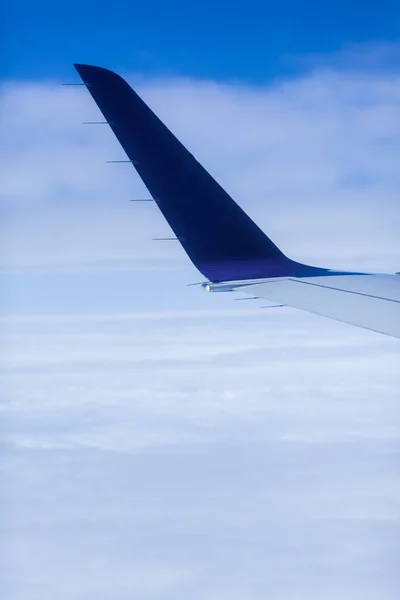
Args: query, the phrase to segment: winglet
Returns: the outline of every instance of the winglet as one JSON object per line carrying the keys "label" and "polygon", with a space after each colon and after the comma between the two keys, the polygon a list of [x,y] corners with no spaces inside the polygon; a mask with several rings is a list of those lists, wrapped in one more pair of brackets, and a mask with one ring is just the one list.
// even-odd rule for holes
{"label": "winglet", "polygon": [[191,260],[201,273],[213,282],[308,274],[316,268],[300,264],[288,259],[210,175],[150,109],[124,79],[112,71],[96,66],[76,64],[75,68],[128,156],[129,160],[137,171],[153,198],[157,198],[157,204]]}

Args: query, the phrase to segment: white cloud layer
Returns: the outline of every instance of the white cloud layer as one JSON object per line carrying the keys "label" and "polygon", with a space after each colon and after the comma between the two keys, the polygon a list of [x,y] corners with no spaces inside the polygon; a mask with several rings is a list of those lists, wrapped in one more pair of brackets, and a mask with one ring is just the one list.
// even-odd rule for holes
{"label": "white cloud layer", "polygon": [[245,309],[240,319],[236,314],[210,320],[200,314],[96,317],[2,319],[1,334],[10,352],[1,372],[3,448],[3,490],[1,535],[6,552],[3,558],[3,596],[14,600],[115,598],[227,600],[232,598],[258,600],[267,596],[283,600],[307,597],[311,599],[394,600],[399,584],[396,565],[400,536],[399,428],[397,392],[400,383],[397,340],[305,315],[302,322],[295,310],[263,312]]}

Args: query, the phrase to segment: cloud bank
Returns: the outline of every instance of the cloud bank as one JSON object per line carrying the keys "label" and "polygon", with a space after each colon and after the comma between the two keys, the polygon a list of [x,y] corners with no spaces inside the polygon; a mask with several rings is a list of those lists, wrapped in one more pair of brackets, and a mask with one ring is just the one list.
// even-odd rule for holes
{"label": "cloud bank", "polygon": [[399,551],[399,522],[398,341],[307,315],[300,322],[296,310],[267,315],[251,311],[210,321],[201,314],[136,317],[86,319],[82,317],[3,319],[0,333],[11,350],[1,371],[2,407],[3,504],[2,537],[6,552],[3,558],[3,595],[20,600],[35,596],[76,600],[121,598],[171,599],[192,597],[201,600],[244,598],[259,600],[267,595],[282,600],[302,597],[395,600],[399,584],[395,560]]}

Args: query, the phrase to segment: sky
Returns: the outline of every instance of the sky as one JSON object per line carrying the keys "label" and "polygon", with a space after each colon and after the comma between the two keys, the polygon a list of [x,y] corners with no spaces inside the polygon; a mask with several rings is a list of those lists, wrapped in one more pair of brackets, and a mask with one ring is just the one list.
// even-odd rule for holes
{"label": "sky", "polygon": [[397,0],[385,0],[365,2],[361,0],[329,2],[285,0],[278,3],[260,0],[232,3],[203,0],[200,4],[182,0],[108,3],[103,0],[71,0],[67,3],[56,4],[47,0],[34,2],[5,0],[3,22],[5,53],[2,69],[3,77],[44,78],[72,77],[71,62],[91,63],[125,72],[136,72],[142,75],[180,75],[196,77],[261,83],[295,73],[310,61],[330,60],[345,48],[351,50],[362,46],[399,44],[400,17]]}
{"label": "sky", "polygon": [[331,268],[380,272],[399,272],[400,39],[400,11],[395,2],[280,3],[172,2],[123,3],[73,2],[61,7],[48,2],[6,2],[2,9],[4,59],[0,69],[1,170],[0,215],[1,446],[0,465],[0,596],[9,600],[109,600],[113,599],[276,600],[312,599],[394,600],[400,584],[398,573],[400,503],[398,390],[400,382],[398,340],[288,308],[262,309],[263,301],[236,302],[235,294],[205,294],[190,284],[203,280],[177,244],[151,240],[171,233],[154,205],[129,203],[147,192],[129,164],[105,164],[125,157],[108,128],[81,125],[100,116],[85,89],[60,85],[79,81],[72,63],[86,62],[111,68],[122,74],[193,153],[285,253],[294,259]]}

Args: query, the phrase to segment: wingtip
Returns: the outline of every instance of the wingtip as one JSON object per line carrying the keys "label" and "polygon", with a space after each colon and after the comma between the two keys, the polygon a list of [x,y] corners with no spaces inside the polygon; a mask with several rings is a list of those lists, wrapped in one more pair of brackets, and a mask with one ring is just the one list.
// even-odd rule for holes
{"label": "wingtip", "polygon": [[85,68],[89,67],[91,66],[86,64],[80,63],[74,63],[73,65],[78,72],[82,69]]}
{"label": "wingtip", "polygon": [[78,69],[79,68],[102,68],[96,65],[92,65],[85,63],[73,63],[74,67]]}
{"label": "wingtip", "polygon": [[74,63],[74,66],[79,75],[84,82],[89,82],[91,79],[100,77],[104,78],[105,77],[109,79],[112,78],[117,78],[120,76],[113,71],[100,66],[80,63]]}
{"label": "wingtip", "polygon": [[101,66],[82,63],[74,63],[74,65],[73,65],[78,72],[84,70],[95,70],[108,72],[112,73],[114,72],[110,70]]}
{"label": "wingtip", "polygon": [[95,65],[86,64],[82,63],[74,63],[74,66],[75,68],[78,72],[79,73],[90,70],[107,70],[102,67]]}

